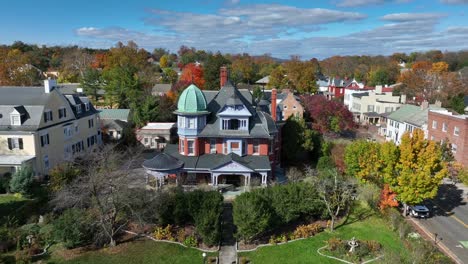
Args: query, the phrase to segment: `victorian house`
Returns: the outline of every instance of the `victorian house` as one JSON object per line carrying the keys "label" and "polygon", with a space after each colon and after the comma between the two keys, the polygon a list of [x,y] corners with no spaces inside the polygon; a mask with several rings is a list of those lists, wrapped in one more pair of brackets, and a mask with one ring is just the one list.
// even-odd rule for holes
{"label": "victorian house", "polygon": [[[260,184],[265,185],[274,177],[274,168],[279,165],[280,135],[275,121],[276,115],[276,107],[272,107],[271,115],[262,111],[255,105],[250,91],[238,89],[227,80],[227,68],[221,67],[220,91],[203,91],[192,84],[183,91],[179,97],[178,108],[175,112],[177,116],[177,124],[179,140],[177,144],[168,144],[162,153],[143,163],[143,167],[151,174],[161,180],[168,176],[178,174],[177,178],[185,184],[206,183],[215,186],[219,184],[250,185],[254,180]],[[276,90],[273,90],[272,98],[276,96]]]}

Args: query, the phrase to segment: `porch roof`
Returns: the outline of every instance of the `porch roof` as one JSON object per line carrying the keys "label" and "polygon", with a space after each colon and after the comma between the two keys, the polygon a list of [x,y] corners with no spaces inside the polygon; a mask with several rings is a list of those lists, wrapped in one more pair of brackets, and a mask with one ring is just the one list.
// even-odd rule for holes
{"label": "porch roof", "polygon": [[25,162],[26,162],[35,158],[35,156],[28,156],[22,155],[24,156],[18,155],[0,155],[0,166],[16,166],[21,165]]}
{"label": "porch roof", "polygon": [[271,171],[271,167],[270,162],[268,156],[262,156],[252,155],[240,156],[236,154],[232,153],[227,155],[221,154],[204,154],[200,156],[183,156],[178,153],[178,148],[176,144],[167,144],[165,150],[166,153],[179,160],[184,162],[184,169],[205,170],[211,170],[234,161],[242,165],[255,171]]}
{"label": "porch roof", "polygon": [[165,153],[160,153],[151,159],[143,161],[143,167],[149,170],[161,172],[170,171],[175,171],[183,167],[184,163],[184,162],[177,159]]}

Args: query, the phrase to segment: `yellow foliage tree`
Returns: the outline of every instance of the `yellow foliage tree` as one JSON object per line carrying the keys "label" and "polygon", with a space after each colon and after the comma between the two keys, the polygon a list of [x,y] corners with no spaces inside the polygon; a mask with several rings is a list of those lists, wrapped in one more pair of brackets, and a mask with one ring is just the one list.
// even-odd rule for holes
{"label": "yellow foliage tree", "polygon": [[390,188],[397,193],[399,200],[406,204],[417,204],[422,202],[427,199],[434,198],[437,194],[438,188],[443,178],[448,175],[448,171],[446,163],[442,159],[442,149],[438,143],[424,139],[424,132],[418,129],[411,134],[406,132],[402,138],[402,142],[400,146],[400,156],[399,161],[396,165],[396,177],[393,186]]}

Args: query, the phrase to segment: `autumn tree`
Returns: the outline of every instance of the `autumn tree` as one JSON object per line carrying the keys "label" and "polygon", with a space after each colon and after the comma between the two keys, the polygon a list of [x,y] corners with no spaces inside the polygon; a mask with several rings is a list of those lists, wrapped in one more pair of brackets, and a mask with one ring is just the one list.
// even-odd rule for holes
{"label": "autumn tree", "polygon": [[169,66],[168,62],[169,63],[168,55],[164,54],[166,55],[161,56],[161,58],[159,60],[160,66],[161,68],[165,68]]}
{"label": "autumn tree", "polygon": [[162,78],[162,82],[165,83],[175,84],[176,83],[178,79],[178,75],[176,71],[171,68],[164,68],[163,71]]}
{"label": "autumn tree", "polygon": [[327,100],[324,96],[318,95],[304,95],[302,97],[302,101],[305,107],[306,114],[309,116],[312,121],[312,128],[322,133],[334,133],[338,134],[343,132],[349,130],[353,129],[354,125],[353,116],[351,112],[341,103],[334,101]]}
{"label": "autumn tree", "polygon": [[288,80],[287,80],[286,76],[286,72],[282,65],[278,65],[277,67],[272,70],[269,78],[269,82],[267,85],[268,87],[273,88],[280,88],[287,87]]}
{"label": "autumn tree", "polygon": [[9,49],[0,47],[0,85],[15,85],[28,86],[37,85],[39,82],[41,74],[40,70],[30,63],[30,57],[18,49]]}
{"label": "autumn tree", "polygon": [[60,73],[59,78],[59,82],[79,82],[84,76],[85,72],[91,65],[94,60],[94,57],[83,49],[82,48],[74,47],[72,50],[64,54],[59,71]]}
{"label": "autumn tree", "polygon": [[239,80],[240,82],[250,84],[255,82],[258,78],[257,71],[258,73],[258,68],[254,61],[254,59],[249,55],[245,53],[244,54],[237,56],[232,59],[231,72],[232,75],[236,75],[239,76]]}
{"label": "autumn tree", "polygon": [[383,211],[385,209],[388,207],[394,207],[398,206],[398,202],[396,198],[397,198],[397,194],[391,190],[389,184],[384,184],[384,186],[382,190],[381,190],[379,206],[379,209]]}
{"label": "autumn tree", "polygon": [[400,76],[399,80],[402,84],[400,88],[402,93],[406,94],[411,97],[417,97],[432,102],[440,98],[440,94],[443,90],[448,89],[453,85],[446,77],[447,75],[448,63],[442,62],[432,63],[428,61],[420,61],[413,63],[411,70],[405,72]]}
{"label": "autumn tree", "polygon": [[302,61],[297,57],[293,57],[288,61],[284,65],[284,69],[286,73],[286,77],[288,81],[288,86],[293,89],[301,93],[315,93],[317,89],[316,81],[315,76],[318,70],[318,65],[312,61]]}
{"label": "autumn tree", "polygon": [[203,89],[205,84],[203,67],[200,64],[190,63],[186,65],[185,65],[180,78],[181,81],[194,83],[198,88]]}
{"label": "autumn tree", "polygon": [[[406,133],[403,135],[400,147],[400,156],[396,167],[397,171],[395,183],[390,188],[398,194],[398,200],[406,204],[417,204],[423,202],[424,200],[433,198],[437,195],[438,188],[443,178],[447,176],[448,172],[446,164],[442,159],[442,151],[439,144],[434,141],[424,139],[424,131],[417,129],[412,134]],[[405,214],[407,209],[405,205]]]}
{"label": "autumn tree", "polygon": [[379,144],[374,142],[370,142],[363,140],[359,140],[350,144],[346,147],[345,154],[346,172],[348,175],[352,175],[358,179],[362,182],[371,182],[378,185],[381,181],[379,169],[380,165],[379,160]]}

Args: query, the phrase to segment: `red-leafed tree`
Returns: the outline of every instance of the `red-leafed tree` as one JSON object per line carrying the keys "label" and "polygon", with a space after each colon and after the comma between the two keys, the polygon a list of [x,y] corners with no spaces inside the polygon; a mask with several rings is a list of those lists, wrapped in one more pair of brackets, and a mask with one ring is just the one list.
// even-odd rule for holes
{"label": "red-leafed tree", "polygon": [[201,65],[193,63],[190,63],[184,66],[180,79],[180,81],[191,82],[195,84],[198,88],[203,89],[205,83],[203,67]]}
{"label": "red-leafed tree", "polygon": [[353,116],[351,112],[341,103],[336,101],[331,101],[327,100],[324,96],[318,95],[304,95],[302,97],[302,101],[305,107],[306,112],[312,121],[312,127],[322,133],[340,133],[345,131],[350,130],[354,127]]}

